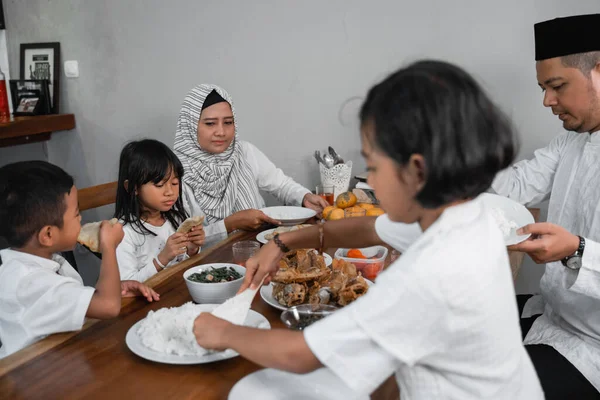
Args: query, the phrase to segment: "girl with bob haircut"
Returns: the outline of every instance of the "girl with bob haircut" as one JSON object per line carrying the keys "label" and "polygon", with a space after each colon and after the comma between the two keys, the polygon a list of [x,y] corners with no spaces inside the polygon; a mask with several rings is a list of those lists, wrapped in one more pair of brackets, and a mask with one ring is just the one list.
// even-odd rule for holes
{"label": "girl with bob haircut", "polygon": [[298,373],[306,373],[325,366],[359,394],[370,394],[391,375],[395,375],[403,399],[544,399],[535,370],[522,344],[515,296],[507,252],[500,229],[477,196],[488,189],[497,172],[509,166],[515,154],[514,134],[509,123],[469,74],[454,65],[437,61],[421,61],[395,72],[370,90],[360,112],[362,149],[369,171],[368,182],[374,189],[387,214],[377,217],[351,218],[283,234],[263,247],[258,254],[247,262],[247,272],[241,290],[258,285],[265,276],[270,277],[276,272],[278,263],[288,249],[341,247],[358,248],[386,243],[402,252],[402,256],[380,275],[366,295],[301,332],[277,329],[267,331],[234,325],[204,312],[196,319],[194,329],[198,345],[211,349],[231,348],[250,360],[262,365]]}
{"label": "girl with bob haircut", "polygon": [[117,249],[117,258],[122,279],[130,279],[142,282],[159,272],[199,252],[205,240],[205,233],[202,226],[195,227],[188,233],[175,232],[188,216],[183,204],[181,183],[184,173],[183,166],[175,154],[163,143],[149,138],[125,144],[120,156],[118,185],[116,200],[115,217],[121,221],[125,235],[123,240]]}

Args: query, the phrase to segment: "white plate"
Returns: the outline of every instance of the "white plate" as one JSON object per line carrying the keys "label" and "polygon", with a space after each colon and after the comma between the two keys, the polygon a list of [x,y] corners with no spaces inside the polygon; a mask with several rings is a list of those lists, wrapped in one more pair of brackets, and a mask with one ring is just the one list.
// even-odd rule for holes
{"label": "white plate", "polygon": [[502,196],[488,193],[484,193],[478,197],[488,210],[496,209],[501,210],[509,223],[514,223],[517,228],[510,229],[510,232],[504,236],[504,241],[507,246],[517,244],[526,240],[531,235],[517,235],[515,230],[526,225],[535,223],[533,216],[527,209],[526,207],[512,200]]}
{"label": "white plate", "polygon": [[270,217],[277,220],[281,222],[283,226],[294,225],[300,224],[315,216],[317,212],[311,209],[302,207],[282,206],[276,206],[274,207],[267,207],[260,210]]}
{"label": "white plate", "polygon": [[[270,285],[265,285],[261,287],[260,292],[261,297],[266,303],[275,308],[284,311],[289,309],[289,307],[284,306],[279,303],[272,295],[273,287],[273,283],[268,284]],[[372,281],[365,279],[369,287],[375,284]]]}
{"label": "white plate", "polygon": [[369,396],[357,394],[348,387],[334,374],[329,369],[321,368],[308,374],[295,374],[273,369],[264,369],[253,373],[245,377],[236,383],[229,394],[228,399],[233,400],[259,399],[264,400],[278,400],[282,399],[293,400],[317,400],[358,400],[369,399]]}
{"label": "white plate", "polygon": [[[144,346],[137,333],[138,328],[143,319],[132,326],[127,333],[126,338],[126,344],[131,351],[138,356],[148,360],[161,363],[182,365],[191,364],[198,364],[207,363],[229,359],[240,355],[233,350],[229,349],[219,352],[215,352],[203,355],[188,355],[184,356],[160,353]],[[260,324],[266,324],[270,328],[270,324],[266,318],[262,315],[250,309],[244,325],[258,326]],[[212,311],[219,304],[204,304],[199,306],[207,308],[203,311]]]}
{"label": "white plate", "polygon": [[[256,239],[258,241],[263,244],[267,244],[269,240],[265,237],[268,235],[274,232],[274,231],[279,228],[271,228],[273,229],[266,230],[257,234]],[[289,228],[295,227],[297,225],[292,225],[290,226],[288,225]],[[301,226],[304,224],[296,224]],[[307,226],[311,226],[313,225],[309,225]]]}

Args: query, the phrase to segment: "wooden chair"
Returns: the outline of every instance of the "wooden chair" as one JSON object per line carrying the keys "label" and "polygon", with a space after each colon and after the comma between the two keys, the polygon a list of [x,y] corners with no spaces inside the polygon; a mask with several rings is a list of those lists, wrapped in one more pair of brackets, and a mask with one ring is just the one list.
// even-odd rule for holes
{"label": "wooden chair", "polygon": [[78,193],[79,207],[80,211],[88,210],[115,203],[116,201],[117,181],[80,189]]}
{"label": "wooden chair", "polygon": [[[115,203],[116,201],[117,181],[80,189],[78,193],[79,210],[84,211]],[[76,261],[73,252],[62,252],[63,257],[76,269],[77,269]],[[99,258],[102,258],[99,253],[91,252]]]}

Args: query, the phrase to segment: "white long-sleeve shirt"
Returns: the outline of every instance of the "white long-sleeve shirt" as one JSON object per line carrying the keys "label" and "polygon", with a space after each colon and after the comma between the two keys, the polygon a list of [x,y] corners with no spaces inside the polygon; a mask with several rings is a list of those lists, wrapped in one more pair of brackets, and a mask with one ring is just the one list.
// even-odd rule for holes
{"label": "white long-sleeve shirt", "polygon": [[[153,261],[163,249],[169,237],[175,233],[176,231],[168,220],[163,225],[159,227],[143,222],[144,226],[157,235],[143,234],[136,231],[130,223],[123,226],[124,238],[117,248],[116,254],[121,278],[121,280],[135,280],[140,282],[144,282],[158,272]],[[169,267],[188,258],[187,253],[174,258],[165,267]]]}
{"label": "white long-sleeve shirt", "polygon": [[0,348],[0,359],[44,338],[50,334],[81,329],[95,289],[84,286],[81,277],[63,257],[55,254],[52,260],[10,249],[0,250],[2,261],[0,268],[0,340],[3,344]]}
{"label": "white long-sleeve shirt", "polygon": [[[304,196],[310,191],[287,176],[269,160],[267,156],[251,143],[243,141],[240,142],[242,153],[251,169],[257,185],[260,190],[267,192],[271,194],[284,204],[297,206],[301,206]],[[205,221],[206,244],[213,243],[227,236],[227,232],[224,220],[208,225]],[[185,209],[192,215],[204,215],[194,195],[192,188],[188,184],[183,184],[183,198]],[[260,208],[265,206],[264,199],[261,198]]]}
{"label": "white long-sleeve shirt", "polygon": [[377,218],[376,229],[379,238],[401,251],[410,246],[397,261],[381,274],[366,295],[330,316],[308,327],[304,332],[306,342],[316,357],[358,394],[369,394],[394,372],[403,399],[469,399],[528,400],[543,399],[543,394],[537,375],[522,343],[512,276],[502,235],[494,219],[479,201],[474,201],[448,208],[430,228],[423,233],[416,226],[394,223],[385,215]]}
{"label": "white long-sleeve shirt", "polygon": [[589,134],[566,132],[557,137],[545,148],[536,151],[533,160],[520,162],[499,174],[492,185],[493,191],[526,205],[534,205],[549,198],[548,222],[559,225],[574,234],[585,237],[586,241],[581,270],[575,271],[566,268],[559,262],[548,263],[540,283],[541,297],[535,296],[526,304],[522,317],[543,313],[535,322],[525,339],[525,344],[545,344],[553,347],[566,358],[600,391],[600,243],[600,162],[600,132]]}

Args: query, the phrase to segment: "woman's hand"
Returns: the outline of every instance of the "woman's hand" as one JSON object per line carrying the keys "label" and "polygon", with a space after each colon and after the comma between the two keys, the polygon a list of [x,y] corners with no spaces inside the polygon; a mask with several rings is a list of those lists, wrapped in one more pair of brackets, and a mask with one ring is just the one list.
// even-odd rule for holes
{"label": "woman's hand", "polygon": [[151,288],[144,284],[137,281],[131,280],[121,281],[121,293],[122,297],[131,297],[142,296],[146,298],[148,302],[158,301],[160,299],[160,295]]}
{"label": "woman's hand", "polygon": [[311,193],[307,193],[304,197],[302,204],[304,207],[309,208],[314,210],[320,214],[325,207],[329,206],[329,204],[326,200],[319,196]]}
{"label": "woman's hand", "polygon": [[224,340],[226,330],[234,325],[209,313],[203,312],[194,320],[193,332],[196,338],[198,345],[205,349],[212,350],[224,350],[227,348]]}
{"label": "woman's hand", "polygon": [[187,235],[189,242],[187,245],[187,254],[190,256],[197,254],[200,247],[204,245],[205,239],[205,232],[202,225],[192,227],[190,231]]}
{"label": "woman's hand", "polygon": [[276,273],[278,269],[278,262],[285,254],[280,249],[272,240],[266,244],[252,257],[246,261],[246,271],[244,280],[238,292],[238,294],[249,288],[254,289],[258,287],[265,276],[267,276],[263,284],[268,284],[270,281],[270,277]]}
{"label": "woman's hand", "polygon": [[166,265],[170,262],[176,257],[187,252],[188,248],[187,246],[189,242],[187,234],[181,233],[175,233],[169,237],[162,251],[158,255],[159,261],[164,265]]}
{"label": "woman's hand", "polygon": [[257,230],[263,225],[267,224],[279,226],[282,222],[271,218],[259,210],[253,209],[236,212],[224,220],[227,231],[231,232],[238,229],[245,230]]}

